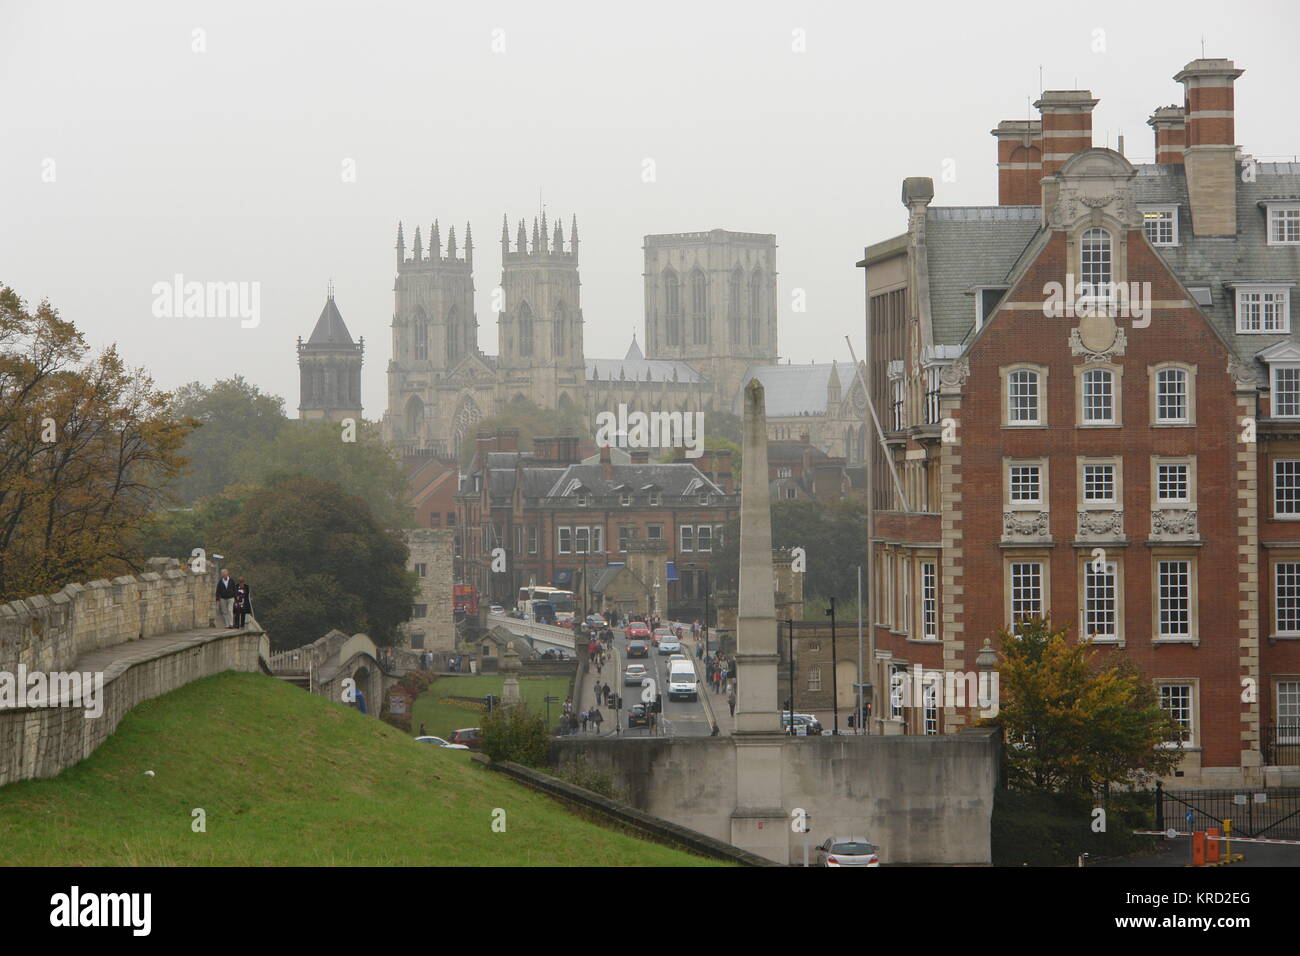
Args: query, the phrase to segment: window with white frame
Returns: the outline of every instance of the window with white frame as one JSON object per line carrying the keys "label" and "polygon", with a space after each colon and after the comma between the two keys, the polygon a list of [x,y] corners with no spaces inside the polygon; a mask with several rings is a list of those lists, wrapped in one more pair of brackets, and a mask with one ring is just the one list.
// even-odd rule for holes
{"label": "window with white frame", "polygon": [[911,621],[914,610],[912,606],[911,569],[911,560],[903,557],[900,561],[900,599],[901,617],[898,628],[902,633],[907,634],[911,632]]}
{"label": "window with white frame", "polygon": [[1112,640],[1118,638],[1118,577],[1117,562],[1111,561],[1099,565],[1095,560],[1088,560],[1085,565],[1084,582],[1083,625],[1084,636],[1102,640]]}
{"label": "window with white frame", "polygon": [[572,529],[568,527],[561,527],[557,529],[558,533],[558,552],[561,554],[568,554],[573,552],[573,538]]}
{"label": "window with white frame", "polygon": [[1192,567],[1190,559],[1161,559],[1157,563],[1158,613],[1158,635],[1162,637],[1185,637],[1191,635],[1192,611]]}
{"label": "window with white frame", "polygon": [[1041,466],[1035,464],[1031,465],[1009,465],[1009,499],[1012,504],[1031,505],[1037,505],[1042,503],[1041,483]]}
{"label": "window with white frame", "polygon": [[1103,369],[1093,369],[1083,373],[1082,380],[1083,424],[1113,424],[1115,420],[1114,405],[1114,376],[1111,371]]}
{"label": "window with white frame", "polygon": [[777,477],[787,479],[792,477],[792,469],[788,467],[779,467],[777,470]]}
{"label": "window with white frame", "polygon": [[527,549],[529,554],[537,554],[538,550],[538,525],[529,525],[527,531]]}
{"label": "window with white frame", "polygon": [[822,683],[822,673],[820,665],[816,665],[809,669],[807,680],[807,689],[811,692],[820,691]]}
{"label": "window with white frame", "polygon": [[694,526],[684,525],[679,528],[680,540],[679,551],[684,552],[692,552],[694,549],[694,543],[695,539],[694,534]]}
{"label": "window with white frame", "polygon": [[591,548],[594,553],[603,553],[603,527],[594,525],[591,529]]}
{"label": "window with white frame", "polygon": [[907,663],[895,662],[890,664],[890,720],[902,720],[905,703],[906,689],[905,683],[908,669]]}
{"label": "window with white frame", "polygon": [[1273,364],[1270,368],[1271,382],[1271,406],[1272,416],[1276,418],[1289,418],[1300,417],[1300,365]]}
{"label": "window with white frame", "polygon": [[591,553],[591,540],[590,529],[587,527],[577,527],[575,530],[575,553]]}
{"label": "window with white frame", "polygon": [[936,566],[934,562],[926,561],[920,563],[921,577],[921,604],[922,638],[928,640],[938,639],[937,621],[937,589]]}
{"label": "window with white frame", "polygon": [[1275,517],[1289,517],[1300,516],[1300,459],[1275,459],[1273,463],[1273,492]]}
{"label": "window with white frame", "polygon": [[905,382],[901,376],[892,378],[892,407],[893,431],[900,431],[904,426],[904,408]]}
{"label": "window with white frame", "polygon": [[1027,369],[1018,369],[1010,373],[1007,378],[1008,395],[1007,400],[1008,423],[1014,425],[1037,425],[1041,422],[1040,403],[1039,372]]}
{"label": "window with white frame", "polygon": [[659,506],[661,503],[661,493],[657,490],[651,490],[648,497],[650,506]]}
{"label": "window with white frame", "polygon": [[939,728],[938,690],[934,682],[929,682],[924,686],[923,697],[923,734],[928,735],[938,735]]}
{"label": "window with white frame", "polygon": [[1268,244],[1277,245],[1300,244],[1300,203],[1270,205],[1268,209]]}
{"label": "window with white frame", "polygon": [[1010,566],[1011,590],[1010,603],[1012,631],[1017,633],[1022,623],[1031,618],[1043,615],[1043,563],[1036,562],[1012,562]]}
{"label": "window with white frame", "polygon": [[940,376],[941,367],[936,365],[928,367],[926,376],[925,424],[940,424],[940,399],[941,395]]}
{"label": "window with white frame", "polygon": [[1300,680],[1279,680],[1276,684],[1276,707],[1277,743],[1300,743]]}
{"label": "window with white frame", "polygon": [[1115,464],[1083,464],[1083,495],[1085,503],[1102,505],[1116,503],[1116,468]]}
{"label": "window with white frame", "polygon": [[1159,702],[1161,707],[1181,729],[1180,738],[1168,741],[1171,745],[1194,740],[1194,728],[1193,724],[1194,706],[1193,688],[1191,684],[1162,684],[1159,688]]}
{"label": "window with white frame", "polygon": [[1156,468],[1157,488],[1157,498],[1159,502],[1176,503],[1185,503],[1190,501],[1190,491],[1189,464],[1182,462],[1175,463],[1158,463]]}
{"label": "window with white frame", "polygon": [[1289,308],[1290,289],[1285,286],[1239,286],[1235,289],[1236,301],[1237,333],[1280,334],[1290,333]]}
{"label": "window with white frame", "polygon": [[1275,634],[1300,635],[1300,562],[1277,562],[1274,567]]}
{"label": "window with white frame", "polygon": [[1083,233],[1080,243],[1080,281],[1082,288],[1082,298],[1087,299],[1106,301],[1110,299],[1112,276],[1112,238],[1106,230],[1098,228],[1090,228]]}
{"label": "window with white frame", "polygon": [[696,530],[696,550],[699,552],[712,552],[712,536],[713,530],[711,526],[707,525],[699,525]]}
{"label": "window with white frame", "polygon": [[625,490],[620,492],[619,497],[620,506],[626,507],[630,506],[632,502],[632,494]]}
{"label": "window with white frame", "polygon": [[1179,368],[1163,368],[1156,373],[1155,393],[1156,401],[1156,423],[1185,423],[1189,421],[1189,387],[1187,370]]}
{"label": "window with white frame", "polygon": [[589,495],[584,492],[578,492],[576,495],[576,502],[579,507],[586,507],[589,503]]}
{"label": "window with white frame", "polygon": [[618,548],[620,552],[627,552],[630,542],[637,540],[638,530],[635,526],[620,525],[618,531]]}
{"label": "window with white frame", "polygon": [[1144,231],[1148,240],[1155,246],[1174,246],[1178,244],[1178,230],[1177,207],[1173,206],[1147,208],[1142,211]]}

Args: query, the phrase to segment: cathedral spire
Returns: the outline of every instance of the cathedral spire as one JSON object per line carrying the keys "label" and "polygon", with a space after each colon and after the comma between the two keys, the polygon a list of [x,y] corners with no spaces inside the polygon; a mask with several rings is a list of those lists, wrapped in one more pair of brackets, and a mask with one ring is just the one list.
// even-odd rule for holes
{"label": "cathedral spire", "polygon": [[447,247],[447,257],[449,261],[454,260],[456,255],[456,242],[454,229],[454,225],[449,228],[449,235]]}
{"label": "cathedral spire", "polygon": [[563,254],[563,238],[561,222],[558,218],[554,226],[553,251],[558,254]]}
{"label": "cathedral spire", "polygon": [[538,227],[538,220],[534,216],[532,234],[532,254],[537,255],[540,249]]}
{"label": "cathedral spire", "polygon": [[570,241],[571,245],[570,253],[576,257],[578,252],[578,229],[576,221],[576,213],[572,217]]}
{"label": "cathedral spire", "polygon": [[527,252],[526,232],[525,221],[522,217],[519,223],[517,233],[517,252],[523,254]]}
{"label": "cathedral spire", "polygon": [[435,219],[430,235],[430,261],[435,262],[441,259],[442,253],[442,249],[439,220]]}
{"label": "cathedral spire", "polygon": [[400,219],[399,224],[396,244],[397,256],[397,262],[399,267],[404,263],[405,257],[405,243],[403,233],[403,228]]}
{"label": "cathedral spire", "polygon": [[541,220],[540,235],[540,251],[544,254],[548,252],[548,233],[546,215],[543,209]]}
{"label": "cathedral spire", "polygon": [[423,250],[421,236],[420,228],[418,224],[415,231],[413,252],[414,254],[414,260],[417,264],[422,261],[422,254]]}
{"label": "cathedral spire", "polygon": [[507,215],[503,213],[503,218],[501,240],[503,253],[508,252],[509,246],[509,236]]}
{"label": "cathedral spire", "polygon": [[465,260],[468,265],[472,266],[473,254],[473,247],[471,227],[468,220],[465,227],[465,240],[464,244],[465,252]]}

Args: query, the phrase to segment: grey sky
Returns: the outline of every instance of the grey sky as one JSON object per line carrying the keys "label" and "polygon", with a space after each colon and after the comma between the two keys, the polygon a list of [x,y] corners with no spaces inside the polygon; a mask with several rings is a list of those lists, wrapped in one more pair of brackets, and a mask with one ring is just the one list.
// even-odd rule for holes
{"label": "grey sky", "polygon": [[[491,293],[500,279],[500,216],[532,218],[543,200],[551,218],[579,219],[587,356],[620,356],[643,327],[641,236],[650,233],[726,228],[777,234],[782,355],[797,362],[847,357],[844,334],[862,348],[862,282],[854,264],[864,245],[903,230],[899,185],[905,175],[932,175],[939,205],[996,203],[994,124],[1027,115],[1042,64],[1045,88],[1090,88],[1101,102],[1094,114],[1095,143],[1114,146],[1120,132],[1134,162],[1151,159],[1150,111],[1183,98],[1172,74],[1201,54],[1230,57],[1247,72],[1237,84],[1237,140],[1258,158],[1291,158],[1300,148],[1300,60],[1294,53],[1300,14],[1296,3],[1092,3],[1082,15],[1052,4],[564,3],[7,3],[0,4],[0,279],[34,302],[46,296],[98,346],[117,341],[129,363],[146,366],[164,387],[240,373],[297,407],[296,337],[309,335],[332,277],[339,306],[354,336],[367,338],[363,399],[367,417],[379,418],[386,403],[396,222],[405,221],[409,248],[415,226],[474,227],[479,346],[497,352]],[[242,329],[238,319],[154,318],[152,286],[178,273],[188,280],[260,282],[261,325]],[[806,290],[807,314],[790,312],[794,289]],[[206,30],[206,52],[192,52],[194,29]],[[342,163],[356,162],[356,183],[342,182]],[[794,52],[794,30],[805,30],[806,52]],[[644,160],[654,160],[656,182],[643,182]],[[41,181],[52,158],[56,181]]]}

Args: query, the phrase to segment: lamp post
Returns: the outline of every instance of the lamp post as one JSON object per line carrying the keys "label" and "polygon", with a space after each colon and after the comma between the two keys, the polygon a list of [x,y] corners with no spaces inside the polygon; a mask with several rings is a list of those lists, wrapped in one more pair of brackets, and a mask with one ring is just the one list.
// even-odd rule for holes
{"label": "lamp post", "polygon": [[837,673],[836,632],[835,597],[830,596],[830,607],[824,612],[831,618],[832,662],[833,734],[838,736],[838,706]]}
{"label": "lamp post", "polygon": [[703,626],[704,653],[707,658],[709,651],[709,625],[710,603],[710,580],[708,568],[702,570],[704,585],[705,611]]}
{"label": "lamp post", "polygon": [[788,639],[789,658],[788,662],[789,678],[789,696],[788,701],[789,731],[792,735],[795,730],[794,718],[795,706],[795,664],[793,639],[794,635],[794,619],[787,619]]}

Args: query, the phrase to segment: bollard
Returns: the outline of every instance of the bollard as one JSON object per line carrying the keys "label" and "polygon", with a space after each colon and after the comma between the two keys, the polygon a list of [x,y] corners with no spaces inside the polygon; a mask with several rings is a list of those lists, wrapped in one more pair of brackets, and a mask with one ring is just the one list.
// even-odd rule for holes
{"label": "bollard", "polygon": [[1209,828],[1206,832],[1207,836],[1206,847],[1206,862],[1210,864],[1216,864],[1220,862],[1221,856],[1220,852],[1221,848],[1218,839],[1220,833],[1218,828]]}
{"label": "bollard", "polygon": [[1206,834],[1204,830],[1195,830],[1192,835],[1192,866],[1200,867],[1205,865],[1206,859],[1206,842],[1205,838]]}

